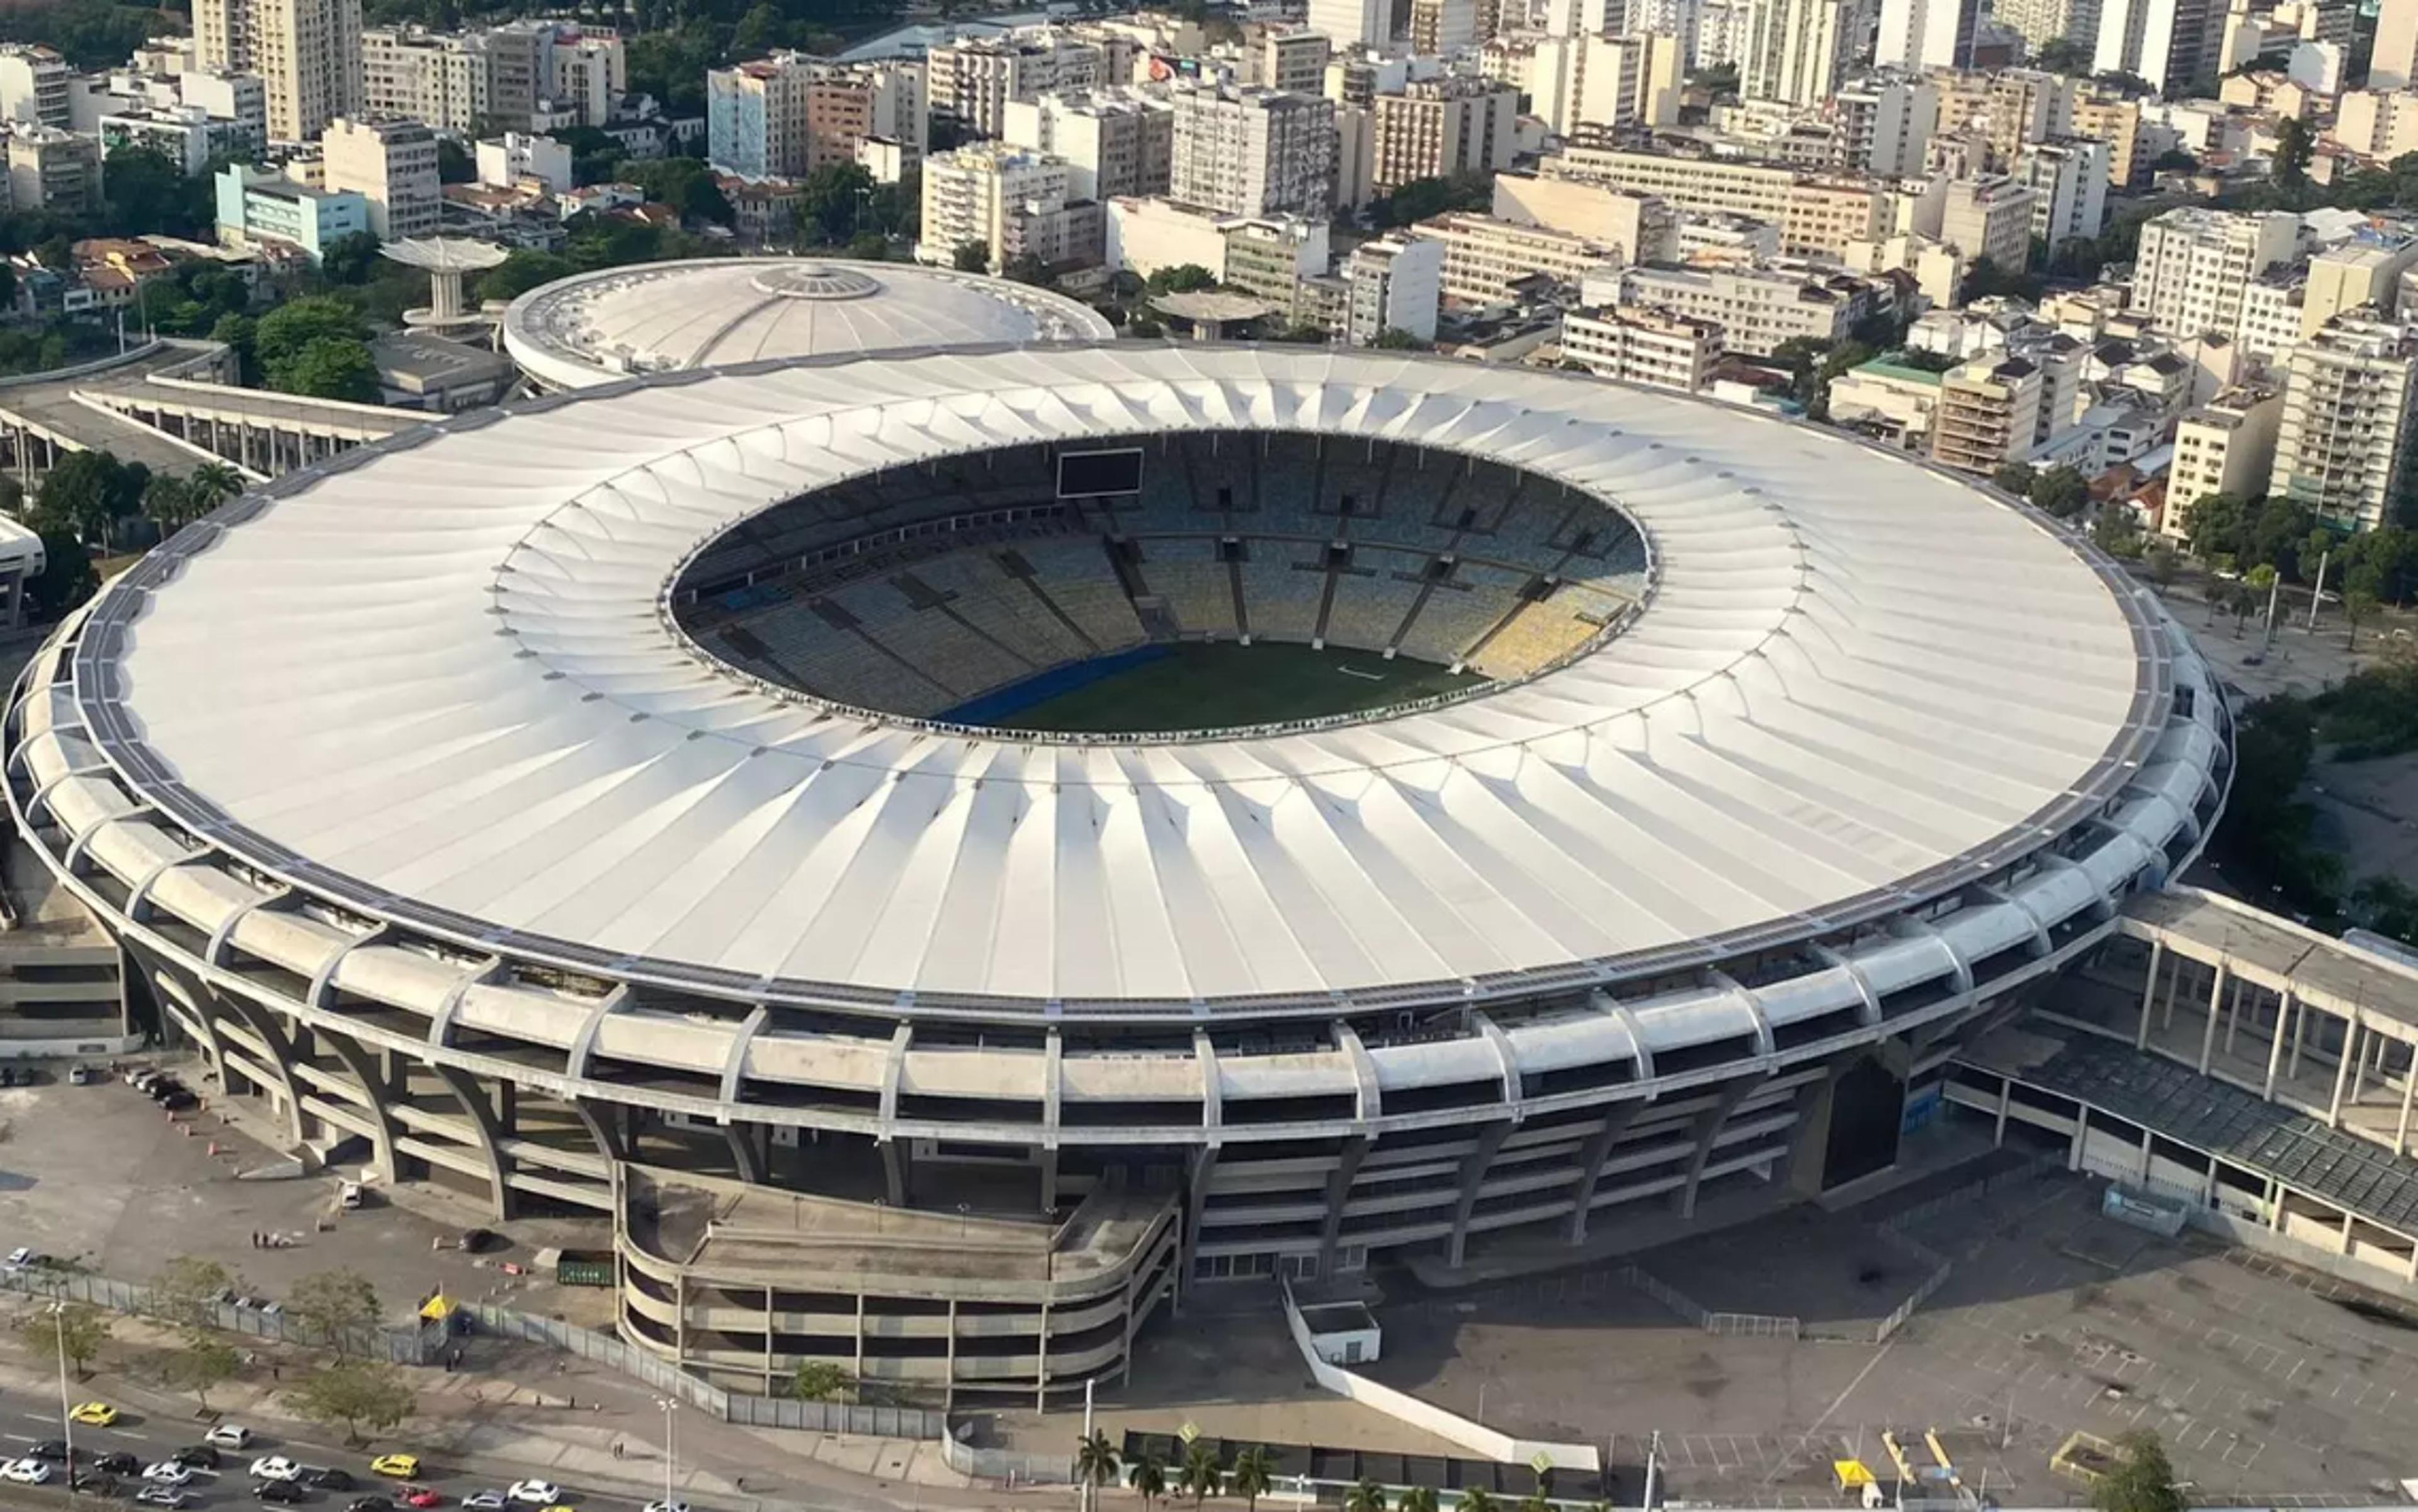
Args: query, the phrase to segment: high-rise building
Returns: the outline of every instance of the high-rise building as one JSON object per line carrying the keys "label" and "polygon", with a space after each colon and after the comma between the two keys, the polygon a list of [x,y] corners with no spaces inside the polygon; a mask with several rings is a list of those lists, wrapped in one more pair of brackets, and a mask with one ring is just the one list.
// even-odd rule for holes
{"label": "high-rise building", "polygon": [[1048,264],[1069,262],[1097,263],[1101,256],[1105,217],[1098,202],[1075,200],[1068,196],[1066,164],[1054,157],[993,141],[928,157],[922,175],[922,234],[916,250],[919,260],[947,267],[966,245],[982,246],[992,269],[1027,255]]}
{"label": "high-rise building", "polygon": [[1009,101],[1002,139],[1011,145],[1056,156],[1067,163],[1067,196],[1077,200],[1166,194],[1170,190],[1173,134],[1173,110],[1163,97],[1130,88],[1074,94],[1047,94],[1033,101]]}
{"label": "high-rise building", "polygon": [[1980,18],[1980,0],[1881,0],[1874,60],[1879,67],[1970,69]]}
{"label": "high-rise building", "polygon": [[72,217],[100,208],[103,198],[102,144],[95,137],[39,125],[21,125],[8,131],[7,141],[7,169],[11,206],[18,211],[41,210]]}
{"label": "high-rise building", "polygon": [[2141,126],[2139,103],[2115,88],[2077,80],[2067,95],[2060,134],[2095,140],[2107,145],[2107,180],[2112,189],[2120,190],[2131,186],[2135,173]]}
{"label": "high-rise building", "polygon": [[2034,364],[2019,357],[1989,355],[1967,361],[1943,374],[1932,441],[1932,457],[1941,465],[1986,476],[2007,462],[2019,460],[2033,449],[2043,389],[2040,372]]}
{"label": "high-rise building", "polygon": [[1400,331],[1424,343],[1435,338],[1440,302],[1444,243],[1398,232],[1359,245],[1346,261],[1344,274],[1349,289],[1343,335],[1350,345],[1370,346],[1390,331]]}
{"label": "high-rise building", "polygon": [[2009,177],[1994,175],[1951,181],[1941,203],[1940,222],[1936,233],[1942,243],[1974,261],[1986,258],[2002,272],[2019,272],[2028,265],[2035,195],[2033,190]]}
{"label": "high-rise building", "polygon": [[855,162],[860,143],[872,138],[899,141],[919,156],[926,139],[922,72],[911,65],[838,64],[801,53],[784,52],[707,74],[708,160],[719,170],[746,178],[799,177],[824,166]]}
{"label": "high-rise building", "polygon": [[[1599,184],[1504,172],[1492,178],[1491,214],[1498,220],[1547,227],[1616,249],[1630,263],[1671,260],[1679,256],[1678,222],[1670,206],[1657,197]],[[1773,226],[1770,251],[1777,253],[1777,233]]]}
{"label": "high-rise building", "polygon": [[1005,104],[1012,99],[1029,100],[1044,93],[1085,90],[1110,83],[1106,48],[1057,27],[1041,26],[1021,29],[1002,37],[968,37],[930,49],[926,56],[926,103],[932,112],[949,116],[974,137],[998,138],[1003,128]]}
{"label": "high-rise building", "polygon": [[1843,340],[1870,308],[1870,283],[1843,273],[1829,279],[1789,268],[1632,267],[1620,271],[1617,303],[1710,322],[1720,327],[1723,350],[1752,356],[1768,356],[1791,340],[1805,339],[1827,344]]}
{"label": "high-rise building", "polygon": [[2015,156],[2012,177],[2034,191],[2029,235],[2044,242],[2052,250],[2073,237],[2096,237],[2103,224],[2107,186],[2107,146],[2100,142],[2077,138],[2057,138],[2028,145]]}
{"label": "high-rise building", "polygon": [[1653,310],[1615,307],[1566,313],[1562,322],[1562,356],[1598,375],[1616,380],[1691,392],[1699,391],[1710,381],[1712,366],[1722,351],[1722,328],[1713,321]]}
{"label": "high-rise building", "polygon": [[2156,215],[2142,224],[2135,256],[2133,303],[2155,328],[2178,339],[2212,332],[2230,335],[2240,327],[2244,291],[2267,267],[2294,256],[2299,231],[2298,218],[2287,212],[2226,212],[2188,206]]}
{"label": "high-rise building", "polygon": [[1391,39],[1391,0],[1308,0],[1307,22],[1308,28],[1326,37],[1337,51],[1364,47],[1384,46]]}
{"label": "high-rise building", "polygon": [[1325,215],[1334,206],[1337,148],[1334,102],[1324,98],[1256,88],[1233,89],[1204,85],[1175,91],[1170,193],[1177,201],[1227,214],[1256,216],[1275,214]]}
{"label": "high-rise building", "polygon": [[1831,97],[1838,166],[1887,177],[1912,177],[1921,174],[1938,120],[1939,89],[1929,80],[1916,76],[1876,73],[1844,88]]}
{"label": "high-rise building", "polygon": [[2325,524],[2358,531],[2395,522],[2402,516],[2413,436],[2418,435],[2418,343],[2398,324],[2340,315],[2284,358],[2285,392],[2268,495],[2310,508]]}
{"label": "high-rise building", "polygon": [[1409,0],[1409,38],[1413,52],[1424,56],[1445,56],[1475,46],[1479,39],[1477,27],[1477,0]]}
{"label": "high-rise building", "polygon": [[0,45],[0,120],[69,129],[71,125],[70,89],[74,72],[62,56],[48,47],[18,43]]}
{"label": "high-rise building", "polygon": [[230,164],[214,180],[217,231],[222,244],[239,248],[268,243],[298,250],[315,264],[334,240],[369,231],[369,207],[360,193],[296,184],[275,172]]}
{"label": "high-rise building", "polygon": [[2366,88],[2380,92],[2418,88],[2418,0],[2381,0],[2378,12]]}
{"label": "high-rise building", "polygon": [[2052,40],[2064,38],[2088,47],[2095,42],[2101,0],[1991,0],[1992,21],[2016,33],[2034,53]]}
{"label": "high-rise building", "polygon": [[2201,498],[2220,492],[2246,499],[2264,493],[2273,468],[2283,402],[2281,390],[2270,383],[2234,388],[2220,393],[2209,404],[2188,411],[2178,420],[2161,531],[2169,538],[2181,539],[2191,508]]}
{"label": "high-rise building", "polygon": [[1578,74],[1569,93],[1573,104],[1567,130],[1581,125],[1660,127],[1676,124],[1685,69],[1676,38],[1663,35],[1636,33],[1616,37],[1585,37],[1558,44],[1574,63]]}
{"label": "high-rise building", "polygon": [[1747,51],[1739,71],[1739,91],[1744,98],[1807,106],[1820,105],[1837,91],[1853,39],[1848,0],[1750,0]]}
{"label": "high-rise building", "polygon": [[1615,271],[1623,261],[1619,250],[1542,226],[1522,224],[1475,213],[1454,212],[1417,223],[1413,233],[1443,242],[1442,297],[1448,307],[1479,308],[1513,302],[1535,279],[1574,289],[1590,274]]}
{"label": "high-rise building", "polygon": [[2222,46],[2224,14],[2217,0],[2103,0],[2092,66],[2097,74],[2122,72],[2136,75],[2163,94],[2178,94],[2215,75]]}
{"label": "high-rise building", "polygon": [[368,206],[369,230],[383,242],[436,234],[441,217],[442,198],[436,134],[425,125],[414,122],[356,122],[341,118],[330,123],[321,136],[321,180],[327,191],[358,192]]}
{"label": "high-rise building", "polygon": [[1377,97],[1372,113],[1372,185],[1381,193],[1417,180],[1468,173],[1492,174],[1510,167],[1519,98],[1511,87],[1464,76],[1414,82],[1400,94]]}
{"label": "high-rise building", "polygon": [[1322,33],[1307,30],[1271,32],[1261,39],[1257,84],[1266,87],[1295,93],[1323,94],[1326,70],[1334,44]]}
{"label": "high-rise building", "polygon": [[197,62],[207,71],[255,73],[263,81],[268,138],[274,144],[299,145],[312,141],[336,117],[360,117],[364,112],[363,56],[360,0],[194,0],[193,20]]}

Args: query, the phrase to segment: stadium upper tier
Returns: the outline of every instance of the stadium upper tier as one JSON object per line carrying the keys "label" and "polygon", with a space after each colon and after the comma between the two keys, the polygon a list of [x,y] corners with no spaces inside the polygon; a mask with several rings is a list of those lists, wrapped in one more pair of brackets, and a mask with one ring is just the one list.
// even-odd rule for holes
{"label": "stadium upper tier", "polygon": [[[33,663],[12,714],[11,802],[78,885],[134,926],[272,966],[306,1001],[354,998],[519,1042],[681,1068],[732,1097],[751,1080],[881,1086],[881,1044],[765,1021],[764,1007],[1105,1024],[1501,1005],[1478,1050],[1523,1073],[1729,1043],[1798,1043],[1812,1027],[1882,1020],[1893,1000],[1973,991],[1986,962],[2034,956],[2190,853],[2219,800],[2224,718],[2200,661],[2148,593],[2055,529],[1967,483],[1811,427],[1591,380],[1378,353],[1102,345],[768,367],[651,381],[438,425],[285,479],[180,536],[114,584]],[[1038,741],[828,708],[701,655],[672,618],[683,572],[742,523],[799,498],[942,457],[1117,437],[1253,430],[1397,442],[1485,461],[1615,508],[1651,547],[1652,596],[1619,634],[1531,680],[1431,710],[1242,738]],[[815,1060],[845,1041],[870,1052],[855,1069]],[[669,992],[739,1016],[683,1016]]]}
{"label": "stadium upper tier", "polygon": [[641,265],[579,274],[533,289],[512,302],[503,319],[504,347],[526,373],[546,389],[585,389],[627,375],[777,359],[842,358],[896,349],[1081,341],[1109,337],[1112,330],[1097,312],[1065,296],[1003,280],[909,265],[765,257],[704,259]]}

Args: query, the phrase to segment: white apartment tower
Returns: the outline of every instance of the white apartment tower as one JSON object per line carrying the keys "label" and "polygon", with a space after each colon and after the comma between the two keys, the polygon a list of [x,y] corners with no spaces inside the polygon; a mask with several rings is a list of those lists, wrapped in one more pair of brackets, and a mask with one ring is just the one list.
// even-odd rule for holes
{"label": "white apartment tower", "polygon": [[2106,144],[2079,138],[2057,138],[2025,146],[2015,157],[2012,176],[2034,191],[2030,235],[2045,242],[2052,251],[2069,238],[2097,237],[2103,225],[2108,178]]}
{"label": "white apartment tower", "polygon": [[297,145],[312,141],[337,116],[359,117],[364,111],[361,0],[194,0],[193,18],[197,62],[205,71],[253,73],[264,83],[268,135],[271,143]]}
{"label": "white apartment tower", "polygon": [[41,125],[65,130],[72,125],[69,93],[74,72],[60,54],[47,47],[19,43],[0,44],[0,118],[11,123]]}
{"label": "white apartment tower", "polygon": [[1174,115],[1169,102],[1155,95],[1129,89],[1069,95],[1048,94],[1031,101],[1010,101],[1006,107],[1003,138],[1010,145],[1057,156],[1066,163],[1068,198],[1077,200],[1166,194],[1170,189]]}
{"label": "white apartment tower", "polygon": [[2380,0],[2366,87],[2372,91],[2399,91],[2418,86],[2418,0]]}
{"label": "white apartment tower", "polygon": [[1751,0],[1746,54],[1740,67],[1739,86],[1743,98],[1806,106],[1819,105],[1837,92],[1852,42],[1852,14],[1846,0]]}
{"label": "white apartment tower", "polygon": [[2339,316],[2309,341],[2292,349],[2284,360],[2286,389],[2268,494],[2306,506],[2327,524],[2358,531],[2397,522],[2418,411],[2418,345],[2399,325]]}
{"label": "white apartment tower", "polygon": [[929,51],[926,55],[926,100],[931,111],[954,117],[972,136],[997,139],[1003,129],[1005,105],[1010,99],[1030,100],[1044,93],[1090,89],[1108,83],[1106,49],[1054,27],[1033,27],[1002,37],[965,38]]}
{"label": "white apartment tower", "polygon": [[1874,62],[1880,67],[1966,69],[1971,67],[1981,8],[1978,0],[1881,0]]}
{"label": "white apartment tower", "polygon": [[2138,76],[2163,94],[2175,95],[2215,74],[2222,49],[2224,12],[2217,0],[2103,0],[2092,66],[2095,73],[2127,72]]}
{"label": "white apartment tower", "polygon": [[1382,47],[1391,39],[1391,8],[1389,0],[1308,0],[1307,22],[1308,28],[1326,37],[1338,52],[1371,46]]}
{"label": "white apartment tower", "polygon": [[2188,206],[2155,216],[2142,224],[2135,260],[2132,302],[2159,329],[2180,340],[2212,332],[2231,336],[2240,325],[2245,289],[2268,267],[2294,256],[2299,230],[2298,218],[2285,211],[2232,213]]}
{"label": "white apartment tower", "polygon": [[1373,345],[1387,330],[1399,330],[1425,343],[1434,340],[1441,299],[1441,280],[1445,248],[1441,241],[1397,233],[1359,245],[1348,259],[1344,270],[1348,290],[1344,336],[1352,346]]}
{"label": "white apartment tower", "polygon": [[1170,196],[1181,203],[1231,215],[1259,216],[1291,214],[1325,217],[1333,207],[1337,146],[1334,102],[1324,98],[1263,89],[1229,89],[1206,85],[1175,92]]}
{"label": "white apartment tower", "polygon": [[1381,193],[1411,182],[1465,173],[1498,173],[1511,166],[1519,96],[1511,87],[1464,76],[1414,82],[1401,93],[1376,97],[1372,116],[1372,185]]}
{"label": "white apartment tower", "polygon": [[1423,56],[1446,56],[1467,49],[1478,42],[1477,0],[1409,0],[1409,38],[1413,52]]}

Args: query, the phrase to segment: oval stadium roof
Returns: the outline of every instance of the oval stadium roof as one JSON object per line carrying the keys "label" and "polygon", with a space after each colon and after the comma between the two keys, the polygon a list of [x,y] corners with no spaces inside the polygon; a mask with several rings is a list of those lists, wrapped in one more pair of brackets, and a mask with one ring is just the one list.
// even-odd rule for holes
{"label": "oval stadium roof", "polygon": [[513,359],[548,388],[590,388],[630,374],[781,359],[842,357],[902,349],[1083,341],[1111,336],[1107,320],[1078,300],[1008,281],[911,265],[779,257],[672,262],[603,270],[564,279],[524,294],[505,312],[503,339]]}
{"label": "oval stadium roof", "polygon": [[[1800,939],[1958,891],[2105,813],[2166,730],[2172,640],[2144,589],[1982,488],[1826,431],[1719,405],[1571,376],[1372,351],[1103,344],[686,374],[440,424],[283,481],[180,536],[103,593],[77,652],[93,738],[133,787],[267,872],[459,939],[729,983],[798,979],[849,992],[1197,1000],[1382,992],[1392,983],[1572,981]],[[1428,712],[1242,739],[1050,744],[836,710],[767,689],[695,649],[663,612],[666,586],[697,544],[782,498],[917,457],[1061,438],[1244,426],[1397,439],[1487,456],[1619,502],[1653,542],[1655,597],[1621,635],[1535,680]]]}

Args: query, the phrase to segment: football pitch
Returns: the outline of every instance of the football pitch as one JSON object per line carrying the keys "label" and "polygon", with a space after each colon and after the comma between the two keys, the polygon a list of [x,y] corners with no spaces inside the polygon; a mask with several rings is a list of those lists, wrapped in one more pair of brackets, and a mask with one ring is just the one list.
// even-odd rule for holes
{"label": "football pitch", "polygon": [[1052,732],[1118,733],[1194,730],[1350,713],[1467,688],[1487,680],[1426,663],[1344,649],[1315,650],[1304,645],[1210,643],[1176,645],[1165,655],[996,719],[999,725]]}

